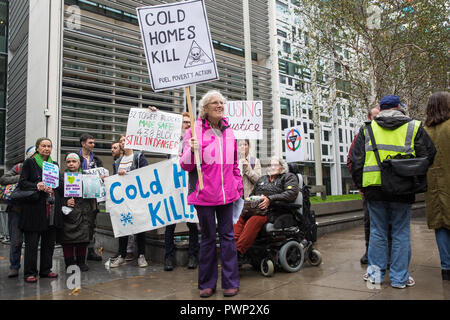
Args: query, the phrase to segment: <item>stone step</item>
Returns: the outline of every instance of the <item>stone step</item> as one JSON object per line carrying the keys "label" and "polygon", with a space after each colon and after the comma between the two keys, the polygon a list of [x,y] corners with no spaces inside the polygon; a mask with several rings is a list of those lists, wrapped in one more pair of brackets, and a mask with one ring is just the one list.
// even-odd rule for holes
{"label": "stone step", "polygon": [[361,209],[360,211],[356,211],[343,213],[330,214],[326,215],[320,215],[316,217],[316,221],[318,225],[318,236],[320,236],[327,233],[339,231],[355,227],[363,224],[364,213]]}

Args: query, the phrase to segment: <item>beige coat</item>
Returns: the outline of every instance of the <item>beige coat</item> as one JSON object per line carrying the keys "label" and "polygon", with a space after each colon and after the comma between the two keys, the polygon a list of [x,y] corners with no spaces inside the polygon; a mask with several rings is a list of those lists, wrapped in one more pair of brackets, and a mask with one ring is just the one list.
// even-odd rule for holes
{"label": "beige coat", "polygon": [[445,228],[450,230],[450,163],[449,159],[450,153],[450,119],[436,126],[424,128],[432,140],[437,150],[433,165],[429,169],[427,175],[428,190],[425,195],[426,205],[426,212],[428,227],[431,229]]}
{"label": "beige coat", "polygon": [[244,169],[242,164],[242,160],[239,161],[239,169],[240,169],[243,182],[244,192],[244,197],[246,198],[250,195],[253,190],[254,186],[257,181],[262,175],[261,164],[259,159],[255,158],[255,164],[254,168],[251,167],[250,162],[250,156],[249,156],[245,159],[248,161],[249,165]]}

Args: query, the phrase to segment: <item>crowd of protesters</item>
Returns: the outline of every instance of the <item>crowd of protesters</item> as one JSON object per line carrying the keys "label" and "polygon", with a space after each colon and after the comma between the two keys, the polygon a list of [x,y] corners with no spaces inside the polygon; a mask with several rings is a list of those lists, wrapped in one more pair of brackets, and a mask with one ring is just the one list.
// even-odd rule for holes
{"label": "crowd of protesters", "polygon": [[[221,272],[221,287],[225,297],[235,296],[240,289],[239,267],[262,226],[268,221],[273,220],[277,213],[272,206],[273,201],[293,202],[300,191],[297,179],[287,169],[283,159],[272,158],[267,174],[263,176],[260,161],[249,155],[250,140],[237,141],[224,115],[225,97],[218,91],[208,91],[199,102],[199,118],[191,121],[188,113],[183,113],[182,136],[178,156],[181,168],[189,173],[188,204],[195,206],[199,223],[189,223],[189,250],[188,269],[198,268],[198,286],[200,297],[211,297],[216,291],[219,268]],[[436,240],[440,257],[443,280],[450,280],[450,196],[446,182],[450,179],[450,163],[445,159],[450,152],[450,93],[439,92],[430,96],[426,110],[425,126],[419,121],[409,118],[399,97],[391,94],[382,98],[378,106],[369,111],[368,118],[351,145],[347,163],[355,184],[363,196],[366,251],[360,261],[368,266],[363,280],[381,284],[388,268],[392,287],[401,288],[415,286],[415,280],[408,274],[411,255],[410,224],[411,206],[415,199],[414,193],[399,195],[388,193],[382,187],[380,162],[400,154],[426,159],[428,188],[425,195],[428,228],[435,230]],[[23,241],[25,245],[23,274],[26,282],[33,283],[40,277],[57,278],[58,274],[54,272],[52,262],[55,243],[61,244],[66,266],[77,265],[83,273],[89,270],[87,260],[101,262],[103,257],[95,250],[95,236],[96,218],[99,208],[96,199],[64,197],[64,171],[76,172],[103,167],[102,161],[94,153],[95,141],[93,136],[84,133],[80,138],[80,151],[65,155],[58,188],[51,188],[42,182],[44,161],[59,166],[51,157],[53,144],[49,138],[39,138],[33,147],[27,148],[24,162],[16,165],[0,179],[2,185],[17,184],[19,189],[28,195],[23,201],[7,204],[8,224],[11,241],[9,278],[18,277],[21,264],[20,257]],[[113,173],[121,176],[148,165],[144,153],[125,148],[125,135],[110,144],[113,161]],[[134,242],[137,242],[137,265],[143,268],[149,266],[145,257],[146,236],[144,232],[131,236],[120,237],[118,241],[118,253],[111,261],[110,268],[116,268],[134,259]],[[239,215],[233,224],[233,203],[253,195],[260,195],[259,214],[251,216]],[[174,238],[175,224],[166,227],[164,270],[171,271],[174,267]],[[200,190],[195,153],[203,151],[206,145],[221,159],[210,159],[208,154],[202,154],[201,167],[204,186]],[[216,231],[219,237],[221,268],[219,266],[216,245]],[[38,269],[38,252],[40,252],[40,264]],[[151,107],[149,112],[157,111]]]}

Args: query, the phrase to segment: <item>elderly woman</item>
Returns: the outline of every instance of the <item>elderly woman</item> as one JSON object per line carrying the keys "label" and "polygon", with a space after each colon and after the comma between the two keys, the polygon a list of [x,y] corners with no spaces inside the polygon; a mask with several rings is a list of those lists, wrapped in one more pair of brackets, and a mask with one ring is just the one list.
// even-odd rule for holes
{"label": "elderly woman", "polygon": [[248,217],[241,215],[238,221],[234,226],[234,235],[240,260],[242,260],[244,255],[254,242],[262,226],[268,221],[273,223],[277,215],[277,211],[270,205],[275,201],[288,202],[294,202],[300,190],[297,178],[294,174],[288,172],[287,166],[284,160],[274,157],[270,161],[269,174],[262,177],[257,181],[251,196],[261,196],[261,201],[258,206],[262,215],[257,214]]}
{"label": "elderly woman", "polygon": [[62,187],[60,186],[54,190],[42,182],[43,172],[43,163],[46,162],[57,164],[51,159],[52,145],[51,139],[46,138],[39,138],[36,143],[36,154],[32,157],[24,161],[21,175],[19,181],[18,186],[21,190],[28,191],[39,191],[39,197],[37,201],[21,203],[21,210],[19,222],[19,227],[24,233],[25,246],[24,265],[24,277],[26,282],[33,283],[37,282],[37,277],[38,273],[37,266],[38,250],[39,238],[41,242],[39,274],[41,278],[55,278],[59,275],[51,271],[53,254],[56,237],[56,230],[62,227],[61,200]]}
{"label": "elderly woman", "polygon": [[[225,99],[219,91],[208,91],[199,102],[200,115],[195,124],[196,139],[192,138],[192,128],[188,129],[185,134],[183,143],[184,147],[180,160],[180,165],[184,170],[189,172],[189,188],[188,203],[195,206],[197,213],[201,230],[201,240],[199,258],[198,285],[201,297],[210,297],[215,291],[218,278],[218,270],[216,244],[216,216],[217,218],[217,229],[220,238],[222,283],[223,295],[227,297],[236,295],[240,286],[236,248],[233,233],[233,202],[240,198],[243,192],[242,180],[238,166],[238,156],[236,142],[233,131],[224,117],[224,109]],[[201,163],[201,171],[203,176],[204,188],[200,190],[194,154],[195,149],[200,151]]]}
{"label": "elderly woman", "polygon": [[[88,271],[89,269],[86,263],[86,254],[89,241],[89,230],[91,221],[89,220],[93,219],[92,211],[96,208],[96,199],[87,199],[81,198],[65,197],[63,203],[65,207],[63,207],[63,228],[59,235],[59,241],[62,245],[66,268],[72,265],[78,265],[81,271]],[[66,172],[77,173],[82,173],[79,154],[71,153],[66,156]],[[64,173],[61,174],[62,181],[64,181]]]}
{"label": "elderly woman", "polygon": [[429,169],[427,173],[428,190],[425,195],[427,224],[430,229],[434,229],[441,262],[441,271],[443,280],[450,280],[450,196],[448,184],[450,177],[450,163],[447,158],[450,153],[450,93],[446,92],[438,92],[430,96],[428,103],[426,112],[427,116],[425,123],[425,129],[432,140],[436,147],[437,151],[433,165]]}

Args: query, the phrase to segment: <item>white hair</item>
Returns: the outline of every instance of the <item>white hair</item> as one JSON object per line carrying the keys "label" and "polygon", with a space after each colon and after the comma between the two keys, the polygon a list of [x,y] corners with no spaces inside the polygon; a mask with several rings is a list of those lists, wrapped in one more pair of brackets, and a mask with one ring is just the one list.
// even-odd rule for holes
{"label": "white hair", "polygon": [[285,173],[289,171],[288,166],[286,162],[283,158],[275,156],[273,156],[272,158],[271,156],[271,161],[274,160],[278,162],[282,168],[281,173],[281,174]]}
{"label": "white hair", "polygon": [[217,95],[221,98],[224,104],[226,104],[226,99],[219,91],[215,90],[210,90],[203,96],[199,102],[198,107],[199,112],[199,116],[201,119],[205,119],[206,117],[205,107],[208,105],[212,97],[212,96]]}

